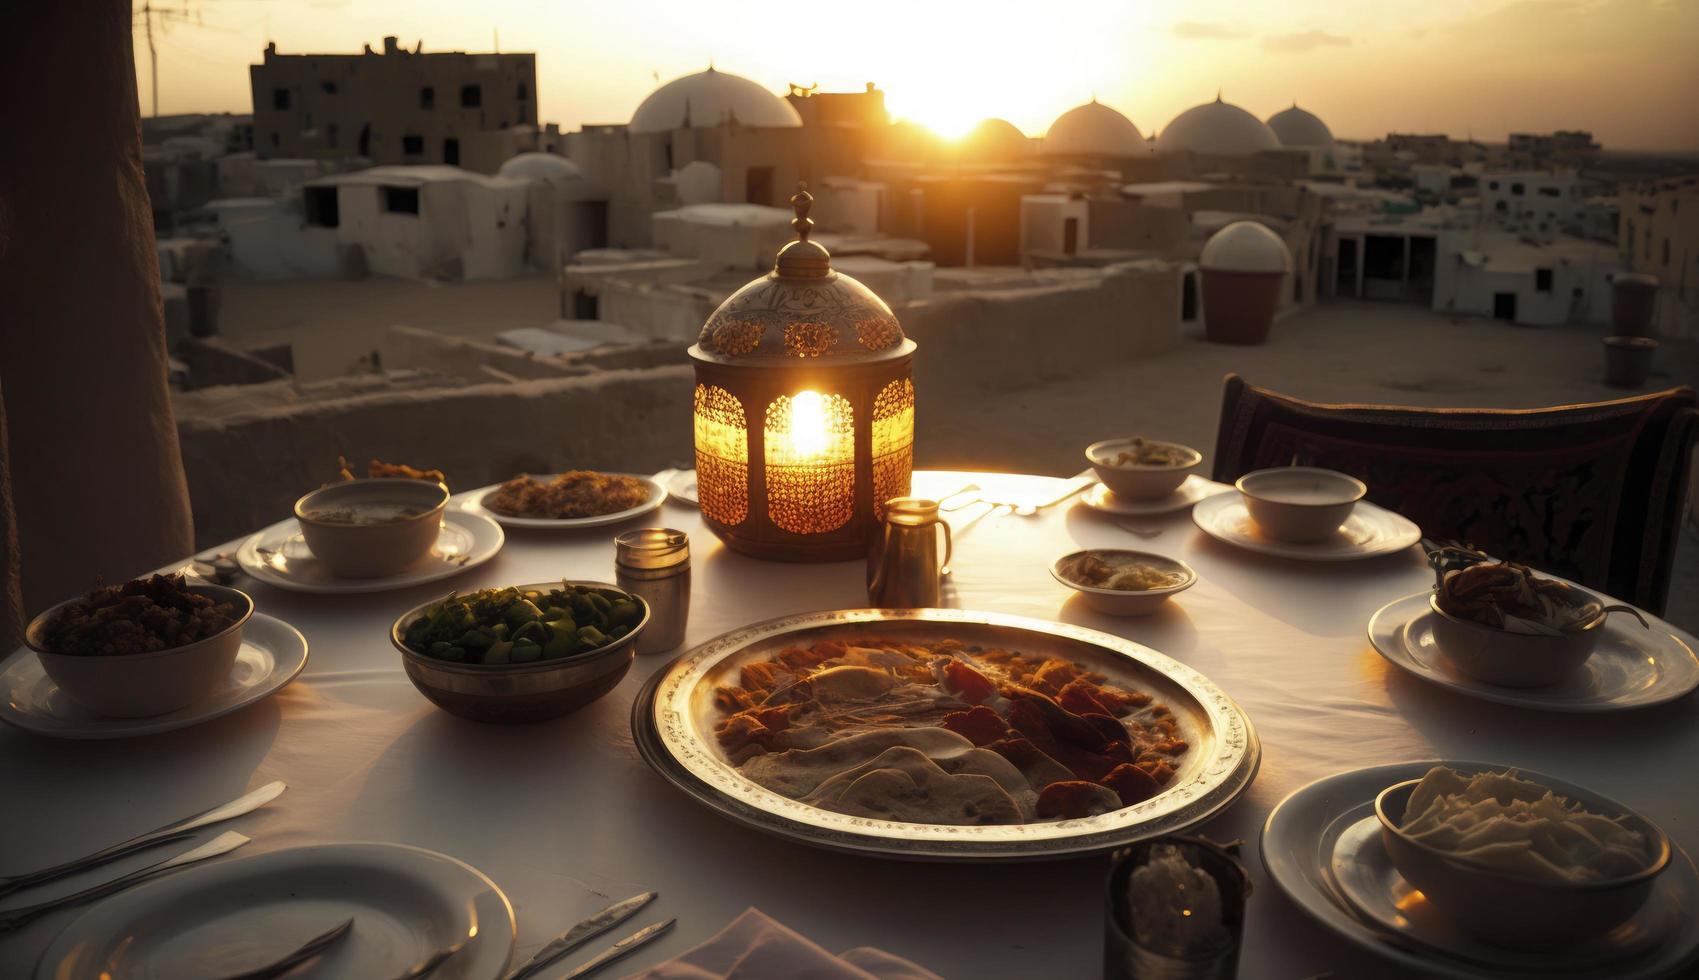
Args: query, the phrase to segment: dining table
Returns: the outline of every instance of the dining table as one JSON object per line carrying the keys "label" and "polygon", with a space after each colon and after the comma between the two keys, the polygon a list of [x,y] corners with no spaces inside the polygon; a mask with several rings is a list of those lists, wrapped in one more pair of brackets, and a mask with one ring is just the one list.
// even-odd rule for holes
{"label": "dining table", "polygon": [[[646,765],[632,739],[632,706],[641,686],[680,653],[734,628],[799,612],[867,606],[864,562],[797,564],[747,558],[720,544],[691,504],[670,500],[660,510],[622,526],[571,531],[510,529],[498,556],[447,581],[372,595],[301,594],[242,579],[260,611],[290,623],[306,637],[311,655],[300,677],[272,697],[194,727],[129,739],[82,741],[0,730],[0,874],[65,861],[281,779],[289,788],[278,800],[230,825],[254,840],[236,856],[330,841],[391,841],[443,852],[484,871],[507,893],[517,917],[516,964],[568,926],[616,900],[654,889],[653,915],[678,918],[674,932],[622,962],[618,974],[651,967],[707,939],[752,906],[832,951],[872,945],[947,977],[1094,977],[1102,973],[1108,855],[1025,862],[918,862],[818,849],[736,824],[694,801]],[[1108,517],[1071,498],[1033,512],[992,502],[1048,502],[1069,484],[1055,476],[920,470],[914,492],[937,498],[972,485],[971,503],[946,513],[956,532],[944,604],[1083,626],[1138,642],[1204,674],[1243,708],[1262,744],[1260,770],[1239,800],[1188,832],[1240,845],[1250,882],[1239,974],[1258,978],[1416,976],[1313,921],[1268,878],[1258,852],[1262,825],[1282,798],[1321,777],[1366,766],[1434,759],[1471,761],[1544,772],[1621,801],[1657,823],[1689,854],[1699,847],[1699,697],[1619,714],[1561,714],[1478,700],[1399,671],[1375,652],[1365,631],[1372,614],[1392,600],[1430,589],[1435,579],[1419,547],[1362,561],[1319,563],[1257,555],[1206,536],[1184,510],[1133,519]],[[641,656],[614,691],[564,718],[523,725],[478,724],[438,710],[411,685],[388,635],[395,617],[445,592],[558,579],[614,581],[614,534],[644,525],[688,532],[693,561],[688,630],[680,650]],[[1149,616],[1119,618],[1097,613],[1049,572],[1058,556],[1086,547],[1126,547],[1181,559],[1197,570],[1197,583]],[[0,941],[0,977],[29,977],[45,947],[81,910],[50,914]],[[78,888],[158,858],[140,854],[39,890],[38,899]]]}

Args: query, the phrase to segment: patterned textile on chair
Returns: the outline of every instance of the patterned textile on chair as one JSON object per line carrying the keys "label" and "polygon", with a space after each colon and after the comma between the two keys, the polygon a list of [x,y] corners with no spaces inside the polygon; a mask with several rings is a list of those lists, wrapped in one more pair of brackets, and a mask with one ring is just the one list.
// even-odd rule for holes
{"label": "patterned textile on chair", "polygon": [[1685,495],[1689,455],[1699,420],[1694,391],[1683,388],[1614,401],[1526,410],[1426,409],[1408,407],[1309,403],[1250,385],[1236,375],[1227,376],[1214,462],[1214,478],[1229,483],[1250,470],[1294,464],[1325,467],[1348,473],[1367,483],[1370,501],[1408,516],[1432,539],[1456,539],[1662,612]]}

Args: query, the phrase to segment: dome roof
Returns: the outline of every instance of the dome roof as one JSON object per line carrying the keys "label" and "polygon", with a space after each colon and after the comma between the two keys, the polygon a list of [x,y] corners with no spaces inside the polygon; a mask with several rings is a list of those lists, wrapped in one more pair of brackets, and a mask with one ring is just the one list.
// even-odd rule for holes
{"label": "dome roof", "polygon": [[723,172],[716,164],[696,159],[673,173],[674,184],[680,202],[686,205],[720,202],[723,191]]}
{"label": "dome roof", "polygon": [[1219,96],[1215,101],[1191,108],[1177,116],[1159,135],[1157,145],[1160,152],[1189,151],[1198,154],[1218,156],[1247,156],[1266,150],[1279,149],[1280,143],[1273,131],[1257,118],[1238,106],[1226,103]]}
{"label": "dome roof", "polygon": [[532,180],[572,180],[583,179],[579,168],[569,160],[557,154],[542,152],[524,152],[504,161],[498,170],[497,176],[502,177]]}
{"label": "dome roof", "polygon": [[1270,117],[1266,123],[1276,136],[1282,146],[1293,147],[1324,147],[1332,145],[1333,137],[1328,127],[1319,117],[1297,106],[1295,102],[1292,106]]}
{"label": "dome roof", "polygon": [[1263,224],[1253,221],[1238,221],[1227,225],[1210,237],[1204,246],[1199,258],[1200,268],[1236,272],[1289,272],[1292,266],[1291,253],[1283,240]]}
{"label": "dome roof", "polygon": [[1142,156],[1148,152],[1148,146],[1136,126],[1124,115],[1111,107],[1098,103],[1094,98],[1091,102],[1068,110],[1054,121],[1045,136],[1041,152],[1054,155]]}
{"label": "dome roof", "polygon": [[754,82],[737,75],[719,72],[711,67],[705,71],[675,79],[657,88],[638,106],[628,126],[633,133],[665,132],[678,128],[710,127],[730,122],[753,127],[798,127],[802,125],[801,117],[790,103]]}
{"label": "dome roof", "polygon": [[993,117],[985,119],[975,125],[958,143],[963,155],[983,159],[1007,160],[1026,155],[1030,145],[1027,137],[1017,127],[1005,120]]}

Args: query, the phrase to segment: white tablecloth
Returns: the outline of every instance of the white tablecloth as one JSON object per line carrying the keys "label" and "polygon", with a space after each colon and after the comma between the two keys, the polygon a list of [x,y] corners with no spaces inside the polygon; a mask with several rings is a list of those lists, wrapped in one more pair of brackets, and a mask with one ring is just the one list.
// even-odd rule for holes
{"label": "white tablecloth", "polygon": [[[276,697],[200,727],[130,741],[74,742],[0,730],[0,874],[60,861],[228,799],[273,778],[290,784],[279,801],[231,825],[255,839],[242,853],[339,840],[389,840],[443,851],[482,869],[508,893],[519,919],[518,957],[608,902],[651,888],[661,893],[649,917],[677,916],[677,930],[629,959],[627,970],[650,966],[701,942],[753,905],[831,950],[874,945],[949,977],[1092,977],[1100,972],[1105,859],[985,866],[912,864],[835,854],[781,841],[728,822],[684,797],[642,763],[628,729],[634,693],[671,655],[640,657],[622,685],[602,700],[560,721],[513,727],[477,725],[436,710],[407,682],[385,633],[396,615],[444,591],[569,577],[613,581],[612,531],[512,533],[498,558],[449,582],[372,596],[309,596],[248,584],[261,610],[292,623],[308,637],[312,656],[303,675]],[[1263,741],[1262,769],[1244,798],[1200,830],[1216,840],[1242,839],[1254,887],[1240,972],[1248,977],[1400,975],[1307,919],[1265,877],[1257,852],[1259,829],[1275,802],[1305,783],[1345,769],[1442,756],[1525,766],[1591,787],[1641,810],[1691,853],[1699,848],[1699,698],[1628,714],[1566,717],[1486,703],[1431,686],[1389,667],[1367,643],[1367,619],[1387,601],[1425,589],[1432,581],[1418,550],[1367,562],[1326,565],[1262,558],[1208,539],[1183,512],[1139,522],[1163,529],[1159,538],[1138,540],[1078,504],[1023,518],[997,514],[966,528],[956,539],[957,605],[1072,622],[1132,638],[1203,671],[1243,705]],[[865,605],[862,564],[796,565],[751,561],[722,548],[691,507],[670,503],[652,521],[691,532],[695,566],[688,646],[750,622],[800,611]],[[1050,560],[1082,546],[1138,547],[1183,558],[1199,571],[1200,582],[1150,618],[1118,619],[1095,614],[1047,574]],[[0,942],[0,977],[26,977],[41,949],[76,913],[57,913]],[[916,490],[941,494],[983,475],[921,474]],[[67,890],[153,859],[136,858],[62,885]],[[11,897],[7,906],[53,894],[45,888]]]}

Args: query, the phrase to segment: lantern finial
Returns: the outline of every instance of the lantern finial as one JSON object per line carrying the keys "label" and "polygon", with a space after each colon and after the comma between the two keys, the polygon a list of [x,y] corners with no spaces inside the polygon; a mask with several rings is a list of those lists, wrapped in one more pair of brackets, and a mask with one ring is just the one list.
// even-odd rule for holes
{"label": "lantern finial", "polygon": [[785,245],[778,254],[775,269],[778,276],[790,278],[824,278],[831,274],[829,253],[821,244],[808,240],[814,223],[808,216],[815,198],[808,192],[806,182],[798,182],[798,192],[789,199],[797,215],[791,223],[798,235],[798,240]]}
{"label": "lantern finial", "polygon": [[809,235],[814,223],[808,216],[814,200],[813,196],[808,192],[806,182],[798,182],[798,192],[789,199],[796,213],[796,218],[790,223],[799,235],[799,241],[807,242]]}

